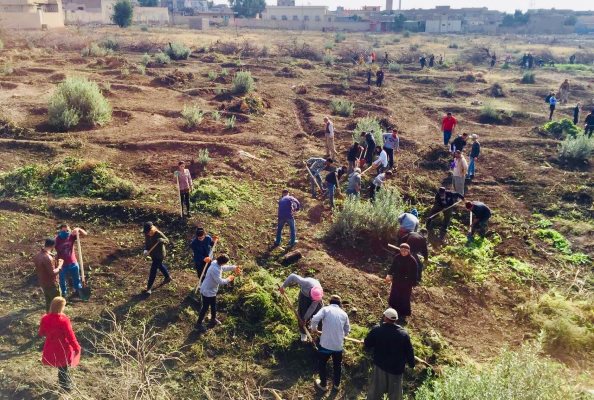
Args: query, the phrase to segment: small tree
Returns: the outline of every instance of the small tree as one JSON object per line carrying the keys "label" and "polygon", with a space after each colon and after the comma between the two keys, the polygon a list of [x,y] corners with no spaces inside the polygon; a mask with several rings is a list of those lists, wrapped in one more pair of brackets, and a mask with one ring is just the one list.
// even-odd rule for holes
{"label": "small tree", "polygon": [[118,0],[113,7],[113,13],[111,17],[111,20],[120,27],[123,28],[130,26],[132,23],[133,10],[133,6],[130,0]]}
{"label": "small tree", "polygon": [[266,5],[265,0],[230,0],[229,2],[232,8],[238,15],[243,17],[250,18],[254,17],[265,9]]}
{"label": "small tree", "polygon": [[158,5],[158,0],[139,0],[139,2],[140,6],[145,7],[157,7]]}
{"label": "small tree", "polygon": [[254,81],[249,71],[241,71],[236,74],[233,80],[232,85],[232,90],[231,88],[232,93],[239,95],[249,93],[254,90]]}

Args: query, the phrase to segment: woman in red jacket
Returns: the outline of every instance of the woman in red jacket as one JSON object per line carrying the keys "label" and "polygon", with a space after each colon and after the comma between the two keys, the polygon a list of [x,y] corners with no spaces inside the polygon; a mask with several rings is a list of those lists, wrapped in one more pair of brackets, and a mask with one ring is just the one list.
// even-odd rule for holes
{"label": "woman in red jacket", "polygon": [[63,312],[65,307],[66,301],[63,297],[55,297],[51,303],[49,313],[43,316],[40,323],[39,336],[46,337],[45,343],[43,348],[42,361],[43,364],[58,368],[58,378],[61,388],[67,391],[71,391],[71,382],[68,370],[68,367],[74,367],[79,364],[81,348],[75,336],[69,319]]}

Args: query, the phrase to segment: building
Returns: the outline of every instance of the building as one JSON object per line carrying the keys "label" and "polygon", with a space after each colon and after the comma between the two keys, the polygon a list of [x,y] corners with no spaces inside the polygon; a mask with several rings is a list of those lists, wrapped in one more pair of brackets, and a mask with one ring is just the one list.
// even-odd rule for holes
{"label": "building", "polygon": [[462,31],[462,20],[439,19],[434,20],[425,20],[425,32],[430,33],[457,33]]}
{"label": "building", "polygon": [[315,22],[332,22],[333,16],[328,11],[328,6],[267,6],[262,13],[262,20],[283,21],[295,21],[306,22],[310,21]]}
{"label": "building", "polygon": [[64,18],[61,0],[0,0],[0,27],[14,29],[46,29],[64,27]]}
{"label": "building", "polygon": [[346,9],[340,5],[336,10],[335,14],[337,18],[358,20],[363,21],[369,21],[374,19],[378,17],[381,13],[381,6],[365,6],[360,9]]}
{"label": "building", "polygon": [[[113,7],[117,0],[64,0],[64,14],[66,24],[112,24],[111,17],[113,14]],[[169,10],[165,7],[141,7],[136,4],[134,8],[133,19],[133,23],[138,24],[165,24],[169,23]]]}
{"label": "building", "polygon": [[277,0],[277,6],[285,6],[294,7],[295,5],[295,0]]}
{"label": "building", "polygon": [[228,24],[229,20],[233,18],[235,12],[226,4],[220,4],[212,6],[209,10],[196,12],[195,11],[194,16],[208,19],[209,23],[220,25],[221,24],[225,25]]}

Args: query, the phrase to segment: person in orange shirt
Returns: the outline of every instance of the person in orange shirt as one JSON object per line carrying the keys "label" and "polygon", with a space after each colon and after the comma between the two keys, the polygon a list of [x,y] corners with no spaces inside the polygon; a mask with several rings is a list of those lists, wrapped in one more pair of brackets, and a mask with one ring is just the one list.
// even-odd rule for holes
{"label": "person in orange shirt", "polygon": [[455,131],[457,124],[457,120],[453,116],[451,112],[448,112],[446,116],[442,119],[442,126],[444,145],[448,147],[452,135]]}

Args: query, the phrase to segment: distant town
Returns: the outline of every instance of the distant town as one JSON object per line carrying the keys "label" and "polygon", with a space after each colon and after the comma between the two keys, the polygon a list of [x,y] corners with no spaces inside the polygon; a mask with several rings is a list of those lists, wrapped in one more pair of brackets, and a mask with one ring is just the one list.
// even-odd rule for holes
{"label": "distant town", "polygon": [[[585,11],[532,9],[524,13],[517,11],[511,14],[485,8],[465,8],[455,9],[448,6],[439,6],[432,9],[401,9],[401,3],[395,7],[392,0],[386,0],[385,5],[365,6],[360,9],[349,9],[339,6],[335,11],[320,5],[295,6],[295,0],[278,0],[276,6],[266,5],[263,0],[252,2],[234,0],[232,8],[226,4],[218,4],[205,0],[134,0],[134,23],[142,25],[171,25],[203,30],[213,27],[230,26],[253,28],[296,30],[364,32],[395,32],[399,31],[424,32],[432,34],[455,33],[495,34],[502,33],[535,34],[585,34],[594,32],[594,11]],[[18,29],[47,29],[61,27],[65,25],[112,24],[113,7],[119,0],[0,0],[0,22],[2,27]],[[254,8],[251,4],[260,4],[259,8]]]}

